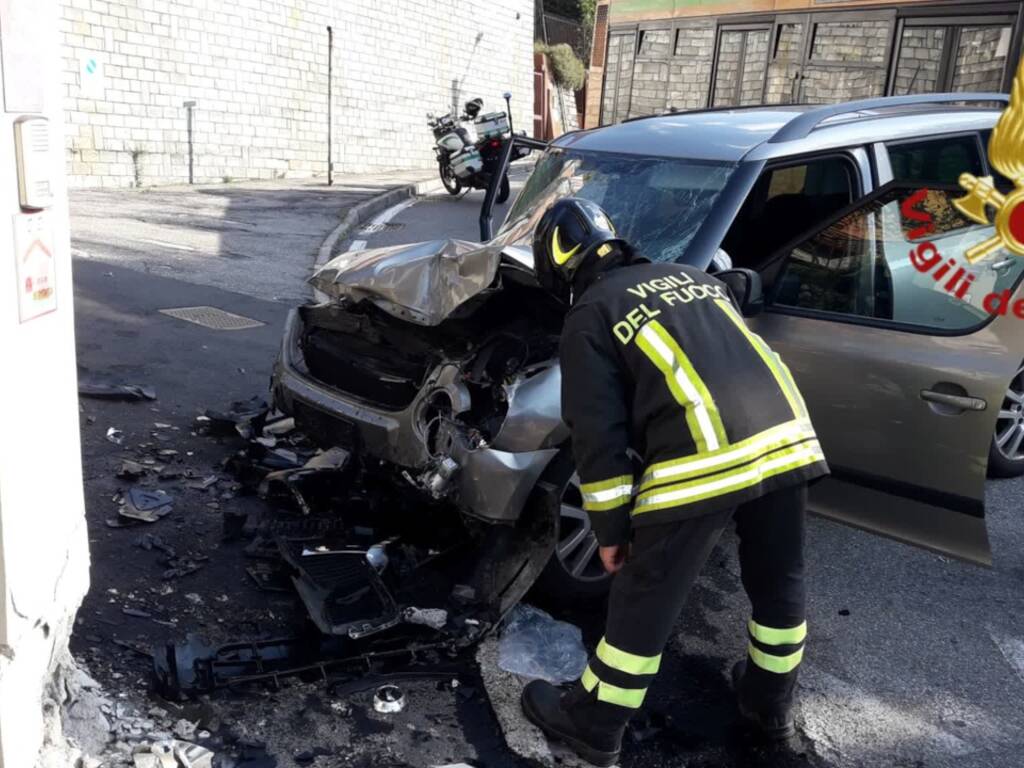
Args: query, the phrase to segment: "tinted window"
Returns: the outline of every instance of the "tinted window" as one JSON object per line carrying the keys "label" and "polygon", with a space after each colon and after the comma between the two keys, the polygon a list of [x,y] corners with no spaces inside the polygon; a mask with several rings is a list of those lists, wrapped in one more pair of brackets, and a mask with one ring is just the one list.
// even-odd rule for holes
{"label": "tinted window", "polygon": [[984,174],[977,135],[972,134],[922,141],[887,145],[891,166],[895,180],[930,184],[957,184],[960,174],[967,172],[977,175]]}
{"label": "tinted window", "polygon": [[903,217],[901,204],[914,192],[913,188],[890,192],[836,221],[790,251],[774,286],[773,304],[882,320],[944,332],[963,332],[979,325],[990,316],[985,297],[1015,287],[1024,269],[1024,260],[998,248],[971,264],[966,252],[994,235],[993,226],[979,226],[966,219],[952,204],[961,193],[931,190],[913,205],[932,222],[933,231],[912,240],[908,234],[923,223]]}
{"label": "tinted window", "polygon": [[810,162],[766,171],[756,183],[723,242],[723,247],[733,259],[735,266],[756,268],[779,248],[852,202],[859,189],[853,166],[846,158],[837,156],[818,159]]}

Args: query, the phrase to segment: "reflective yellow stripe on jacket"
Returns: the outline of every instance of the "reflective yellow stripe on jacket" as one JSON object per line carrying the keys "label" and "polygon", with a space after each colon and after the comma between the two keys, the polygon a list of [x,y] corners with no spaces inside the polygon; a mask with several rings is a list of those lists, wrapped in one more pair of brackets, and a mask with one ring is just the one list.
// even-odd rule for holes
{"label": "reflective yellow stripe on jacket", "polygon": [[724,427],[714,399],[687,356],[658,320],[653,320],[646,324],[636,336],[636,343],[652,362],[664,374],[669,390],[685,412],[685,417],[695,444],[699,453],[716,450],[728,443]]}
{"label": "reflective yellow stripe on jacket", "polygon": [[639,490],[643,492],[655,486],[723,471],[740,464],[746,464],[761,457],[815,438],[815,433],[809,421],[800,418],[768,429],[739,442],[705,454],[660,462],[647,468],[640,481]]}
{"label": "reflective yellow stripe on jacket", "polygon": [[633,477],[629,475],[623,475],[601,481],[580,485],[585,510],[589,512],[605,511],[613,509],[627,503],[631,500],[633,492]]}
{"label": "reflective yellow stripe on jacket", "polygon": [[817,440],[809,440],[761,458],[758,460],[718,474],[710,478],[701,478],[656,488],[641,493],[635,501],[633,514],[637,515],[645,512],[670,508],[742,490],[758,484],[768,478],[818,462],[823,462],[825,458]]}

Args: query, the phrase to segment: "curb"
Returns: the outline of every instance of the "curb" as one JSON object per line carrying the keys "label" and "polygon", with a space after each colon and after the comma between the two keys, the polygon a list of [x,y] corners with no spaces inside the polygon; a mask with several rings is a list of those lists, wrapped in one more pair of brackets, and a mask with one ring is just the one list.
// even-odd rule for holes
{"label": "curb", "polygon": [[439,179],[430,179],[422,181],[406,184],[375,196],[351,208],[342,220],[327,236],[321,243],[313,267],[313,271],[329,260],[334,247],[339,240],[343,239],[360,225],[384,210],[409,197],[428,195],[443,188]]}

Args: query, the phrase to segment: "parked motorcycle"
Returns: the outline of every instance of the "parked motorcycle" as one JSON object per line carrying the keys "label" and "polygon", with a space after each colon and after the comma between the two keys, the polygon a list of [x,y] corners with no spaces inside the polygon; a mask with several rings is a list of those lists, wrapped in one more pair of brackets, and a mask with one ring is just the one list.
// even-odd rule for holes
{"label": "parked motorcycle", "polygon": [[[475,98],[465,103],[463,113],[456,118],[450,113],[437,117],[432,113],[428,113],[428,125],[433,133],[440,177],[445,188],[452,195],[458,195],[465,186],[474,189],[486,189],[499,164],[504,142],[511,138],[511,128],[507,112],[482,113],[483,99]],[[510,185],[507,174],[502,177],[496,200],[497,204],[505,202],[510,195]]]}

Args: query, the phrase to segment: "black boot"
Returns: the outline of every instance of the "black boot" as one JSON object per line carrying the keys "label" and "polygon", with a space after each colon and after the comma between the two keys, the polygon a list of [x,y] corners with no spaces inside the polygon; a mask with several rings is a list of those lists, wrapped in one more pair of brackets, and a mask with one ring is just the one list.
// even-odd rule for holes
{"label": "black boot", "polygon": [[748,673],[746,660],[741,660],[732,667],[732,683],[737,695],[738,708],[741,716],[766,738],[772,741],[786,741],[796,733],[793,711],[793,706],[796,672],[780,675],[755,668]]}
{"label": "black boot", "polygon": [[627,718],[618,713],[610,711],[614,706],[600,703],[579,684],[565,694],[547,681],[535,680],[526,685],[520,702],[527,719],[543,731],[549,738],[566,744],[580,757],[596,766],[608,768],[618,761]]}

